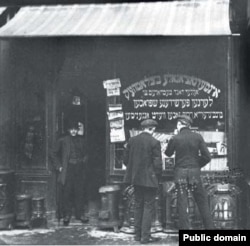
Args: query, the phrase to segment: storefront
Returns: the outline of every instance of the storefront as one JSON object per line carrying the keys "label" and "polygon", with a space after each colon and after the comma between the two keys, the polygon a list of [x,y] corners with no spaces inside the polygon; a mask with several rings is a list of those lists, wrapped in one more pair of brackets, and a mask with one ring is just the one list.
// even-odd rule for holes
{"label": "storefront", "polygon": [[[8,93],[1,100],[7,106],[2,107],[1,125],[6,125],[6,130],[2,130],[2,134],[7,139],[3,146],[6,150],[6,141],[13,153],[5,156],[6,167],[16,170],[17,191],[21,193],[30,193],[36,196],[46,195],[47,207],[49,211],[55,210],[55,187],[50,158],[50,151],[57,136],[64,133],[64,120],[66,108],[70,106],[72,97],[79,96],[82,103],[80,111],[90,149],[90,187],[97,193],[100,186],[104,184],[121,184],[125,170],[122,160],[124,145],[129,138],[140,132],[139,125],[142,120],[150,117],[160,122],[155,137],[161,141],[163,151],[174,131],[177,116],[182,113],[190,115],[194,121],[193,129],[201,133],[205,139],[213,157],[211,163],[203,169],[206,184],[212,198],[221,193],[217,200],[211,200],[215,220],[219,221],[217,227],[239,228],[241,223],[240,189],[238,185],[238,176],[244,167],[239,165],[241,152],[239,143],[240,131],[240,83],[242,82],[240,60],[241,36],[232,34],[230,30],[229,11],[229,1],[219,1],[171,2],[142,3],[126,4],[23,7],[9,23],[0,29],[1,47],[1,85]],[[175,228],[176,216],[174,211],[176,202],[174,190],[164,190],[171,183],[174,158],[164,158],[162,188],[158,197],[158,210],[155,223],[166,229]],[[129,210],[125,207],[121,215],[123,221],[130,223],[131,216],[125,217]],[[192,220],[199,225],[199,219],[193,207]],[[123,193],[127,200],[132,199]],[[27,136],[34,136],[31,141]]]}

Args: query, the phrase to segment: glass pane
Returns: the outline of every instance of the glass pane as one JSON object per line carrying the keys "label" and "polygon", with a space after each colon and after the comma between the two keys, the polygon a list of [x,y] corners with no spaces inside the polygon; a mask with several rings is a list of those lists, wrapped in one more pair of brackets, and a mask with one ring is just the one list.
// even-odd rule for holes
{"label": "glass pane", "polygon": [[32,82],[25,82],[25,86],[21,84],[19,85],[20,87],[18,91],[17,98],[18,105],[15,106],[17,107],[16,114],[16,121],[18,125],[19,133],[17,137],[18,153],[18,169],[42,169],[46,168],[46,154],[45,150],[46,140],[45,125],[46,127],[45,116],[45,111],[46,106],[45,101],[45,83],[41,84]]}
{"label": "glass pane", "polygon": [[125,165],[123,163],[124,147],[124,143],[116,143],[115,146],[115,169],[119,169],[121,170],[126,169]]}
{"label": "glass pane", "polygon": [[164,170],[174,166],[174,156],[168,159],[164,154],[168,141],[176,133],[176,120],[178,116],[184,114],[190,116],[193,120],[192,130],[200,133],[203,137],[207,145],[212,157],[212,161],[202,169],[211,171],[218,170],[226,170],[228,161],[227,156],[227,148],[226,101],[226,81],[215,84],[197,77],[187,75],[169,74],[147,77],[124,88],[122,92],[122,97],[125,119],[125,127],[129,129],[130,137],[135,136],[141,132],[140,127],[140,122],[145,119],[150,118],[154,119],[160,124],[153,136],[161,142],[163,156]]}

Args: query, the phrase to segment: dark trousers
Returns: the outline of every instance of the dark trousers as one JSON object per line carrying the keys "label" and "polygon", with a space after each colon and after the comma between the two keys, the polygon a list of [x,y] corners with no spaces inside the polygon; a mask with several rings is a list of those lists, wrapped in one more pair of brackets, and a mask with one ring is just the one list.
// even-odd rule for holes
{"label": "dark trousers", "polygon": [[157,189],[155,188],[139,186],[135,186],[135,208],[134,213],[135,223],[134,221],[135,229],[135,233],[136,237],[140,238],[143,240],[148,240],[150,236],[151,227],[152,219],[154,212],[155,205],[155,200]]}
{"label": "dark trousers", "polygon": [[71,217],[72,213],[72,212],[73,207],[75,211],[75,215],[76,219],[80,219],[84,212],[84,208],[86,200],[86,174],[84,171],[81,163],[77,164],[68,164],[67,170],[66,179],[65,183],[63,187],[63,213],[64,217]]}
{"label": "dark trousers", "polygon": [[208,202],[208,196],[206,191],[202,183],[200,176],[200,168],[192,168],[188,169],[177,168],[175,171],[175,181],[178,189],[177,196],[177,203],[179,218],[179,229],[191,229],[188,212],[188,191],[192,193],[193,198],[197,205],[204,224],[205,229],[214,229],[214,225]]}

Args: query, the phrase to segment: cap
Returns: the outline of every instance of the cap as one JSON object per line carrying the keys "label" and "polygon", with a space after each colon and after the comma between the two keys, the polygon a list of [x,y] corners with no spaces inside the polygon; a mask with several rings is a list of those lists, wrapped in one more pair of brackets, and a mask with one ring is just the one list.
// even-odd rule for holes
{"label": "cap", "polygon": [[155,120],[149,119],[145,119],[147,120],[142,121],[141,124],[142,127],[153,127],[158,125],[158,124]]}
{"label": "cap", "polygon": [[181,115],[177,117],[177,120],[183,121],[188,124],[190,125],[194,122],[193,121],[190,116],[186,115]]}

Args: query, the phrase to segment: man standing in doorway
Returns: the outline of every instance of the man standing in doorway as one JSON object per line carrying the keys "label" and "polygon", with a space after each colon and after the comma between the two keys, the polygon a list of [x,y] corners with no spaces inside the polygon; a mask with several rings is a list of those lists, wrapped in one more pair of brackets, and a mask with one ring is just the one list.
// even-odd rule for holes
{"label": "man standing in doorway", "polygon": [[205,142],[201,135],[190,130],[190,127],[192,123],[192,119],[186,115],[178,116],[177,123],[177,128],[178,134],[171,138],[166,149],[165,154],[170,157],[175,153],[175,158],[174,179],[177,189],[177,203],[179,218],[179,229],[191,229],[188,213],[188,192],[192,192],[193,197],[197,205],[204,224],[205,229],[215,229],[209,207],[207,193],[203,186],[200,175],[201,175],[201,167],[205,166],[211,159],[210,155]]}
{"label": "man standing in doorway", "polygon": [[131,184],[134,186],[135,194],[135,209],[134,213],[135,223],[135,240],[145,244],[154,242],[160,240],[157,238],[151,237],[151,228],[152,218],[154,211],[155,199],[157,192],[159,175],[160,177],[162,170],[162,159],[160,142],[152,136],[158,123],[150,118],[141,122],[141,125],[143,132],[136,136],[129,139],[124,156],[124,163],[127,167],[124,182],[127,184]]}
{"label": "man standing in doorway", "polygon": [[78,122],[74,121],[68,123],[68,135],[63,137],[58,140],[52,152],[52,156],[53,162],[58,173],[58,179],[57,181],[61,189],[62,193],[62,199],[58,202],[62,202],[62,206],[63,220],[65,226],[69,225],[72,214],[73,208],[75,213],[75,218],[82,221],[83,223],[88,221],[84,214],[84,209],[86,197],[86,180],[87,158],[86,144],[82,136],[76,135],[79,129]]}

